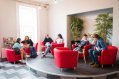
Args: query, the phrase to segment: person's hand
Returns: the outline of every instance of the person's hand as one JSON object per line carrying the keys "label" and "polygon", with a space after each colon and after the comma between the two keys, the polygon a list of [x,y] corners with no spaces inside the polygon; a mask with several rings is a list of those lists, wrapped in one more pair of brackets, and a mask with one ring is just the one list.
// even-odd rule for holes
{"label": "person's hand", "polygon": [[99,51],[101,49],[98,47],[96,47],[96,50]]}
{"label": "person's hand", "polygon": [[79,43],[75,42],[75,46],[76,45]]}

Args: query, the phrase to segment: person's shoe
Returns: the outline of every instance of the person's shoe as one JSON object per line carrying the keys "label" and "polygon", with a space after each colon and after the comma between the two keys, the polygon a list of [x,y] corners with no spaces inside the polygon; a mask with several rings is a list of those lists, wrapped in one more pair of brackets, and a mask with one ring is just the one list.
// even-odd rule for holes
{"label": "person's shoe", "polygon": [[92,62],[91,61],[90,65],[94,65],[96,63]]}
{"label": "person's shoe", "polygon": [[21,60],[21,64],[25,64],[27,62],[25,60]]}
{"label": "person's shoe", "polygon": [[27,58],[31,57],[29,56],[31,55],[26,55]]}
{"label": "person's shoe", "polygon": [[99,64],[95,64],[91,66],[94,68],[98,68],[99,66]]}
{"label": "person's shoe", "polygon": [[44,55],[40,58],[46,58],[46,56]]}

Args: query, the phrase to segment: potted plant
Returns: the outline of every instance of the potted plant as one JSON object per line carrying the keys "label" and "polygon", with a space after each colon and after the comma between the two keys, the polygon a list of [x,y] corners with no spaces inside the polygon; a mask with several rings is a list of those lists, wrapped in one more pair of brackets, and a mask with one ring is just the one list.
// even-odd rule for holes
{"label": "potted plant", "polygon": [[99,14],[96,19],[96,25],[95,23],[96,28],[96,32],[100,35],[99,36],[103,38],[105,42],[110,43],[108,42],[111,37],[112,33],[113,17],[112,16],[111,17],[109,13],[105,13],[103,14]]}
{"label": "potted plant", "polygon": [[82,29],[83,29],[83,20],[77,17],[73,16],[72,15],[70,24],[71,28],[71,32],[74,40],[77,41],[78,38],[80,37]]}

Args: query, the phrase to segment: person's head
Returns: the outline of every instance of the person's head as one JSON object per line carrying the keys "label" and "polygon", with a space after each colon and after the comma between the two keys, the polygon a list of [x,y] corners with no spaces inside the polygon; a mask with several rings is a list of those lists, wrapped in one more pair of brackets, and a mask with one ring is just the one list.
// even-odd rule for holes
{"label": "person's head", "polygon": [[63,39],[63,38],[61,34],[58,34],[58,38]]}
{"label": "person's head", "polygon": [[17,38],[16,42],[20,44],[21,40],[21,38]]}
{"label": "person's head", "polygon": [[87,34],[84,34],[83,37],[86,41],[87,39]]}
{"label": "person's head", "polygon": [[25,36],[25,40],[29,40],[29,36]]}
{"label": "person's head", "polygon": [[48,33],[46,36],[46,38],[49,38],[50,37]]}
{"label": "person's head", "polygon": [[96,41],[100,38],[98,34],[93,34],[92,36],[94,40],[95,41]]}

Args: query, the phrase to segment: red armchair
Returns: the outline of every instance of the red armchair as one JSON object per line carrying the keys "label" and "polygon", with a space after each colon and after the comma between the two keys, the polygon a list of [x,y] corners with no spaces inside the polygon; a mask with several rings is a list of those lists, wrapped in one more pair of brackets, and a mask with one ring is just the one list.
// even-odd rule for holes
{"label": "red armchair", "polygon": [[45,43],[42,41],[41,43],[42,51],[45,51],[46,49]]}
{"label": "red armchair", "polygon": [[116,60],[116,59],[118,48],[114,46],[107,46],[107,50],[103,50],[101,53],[101,56],[98,56],[98,59],[99,61],[102,66],[103,69],[103,65],[107,64],[111,64],[113,66]]}
{"label": "red armchair", "polygon": [[16,61],[21,60],[21,54],[17,55],[16,54],[14,50],[10,49],[5,49],[7,60],[10,62],[14,62],[14,65]]}
{"label": "red armchair", "polygon": [[53,56],[54,54],[54,48],[59,47],[64,47],[64,43],[60,44],[59,44],[52,42],[51,52]]}
{"label": "red armchair", "polygon": [[58,47],[54,49],[54,53],[55,63],[57,67],[62,68],[74,68],[74,70],[77,66],[78,60],[78,52],[77,51],[73,51],[66,47]]}

